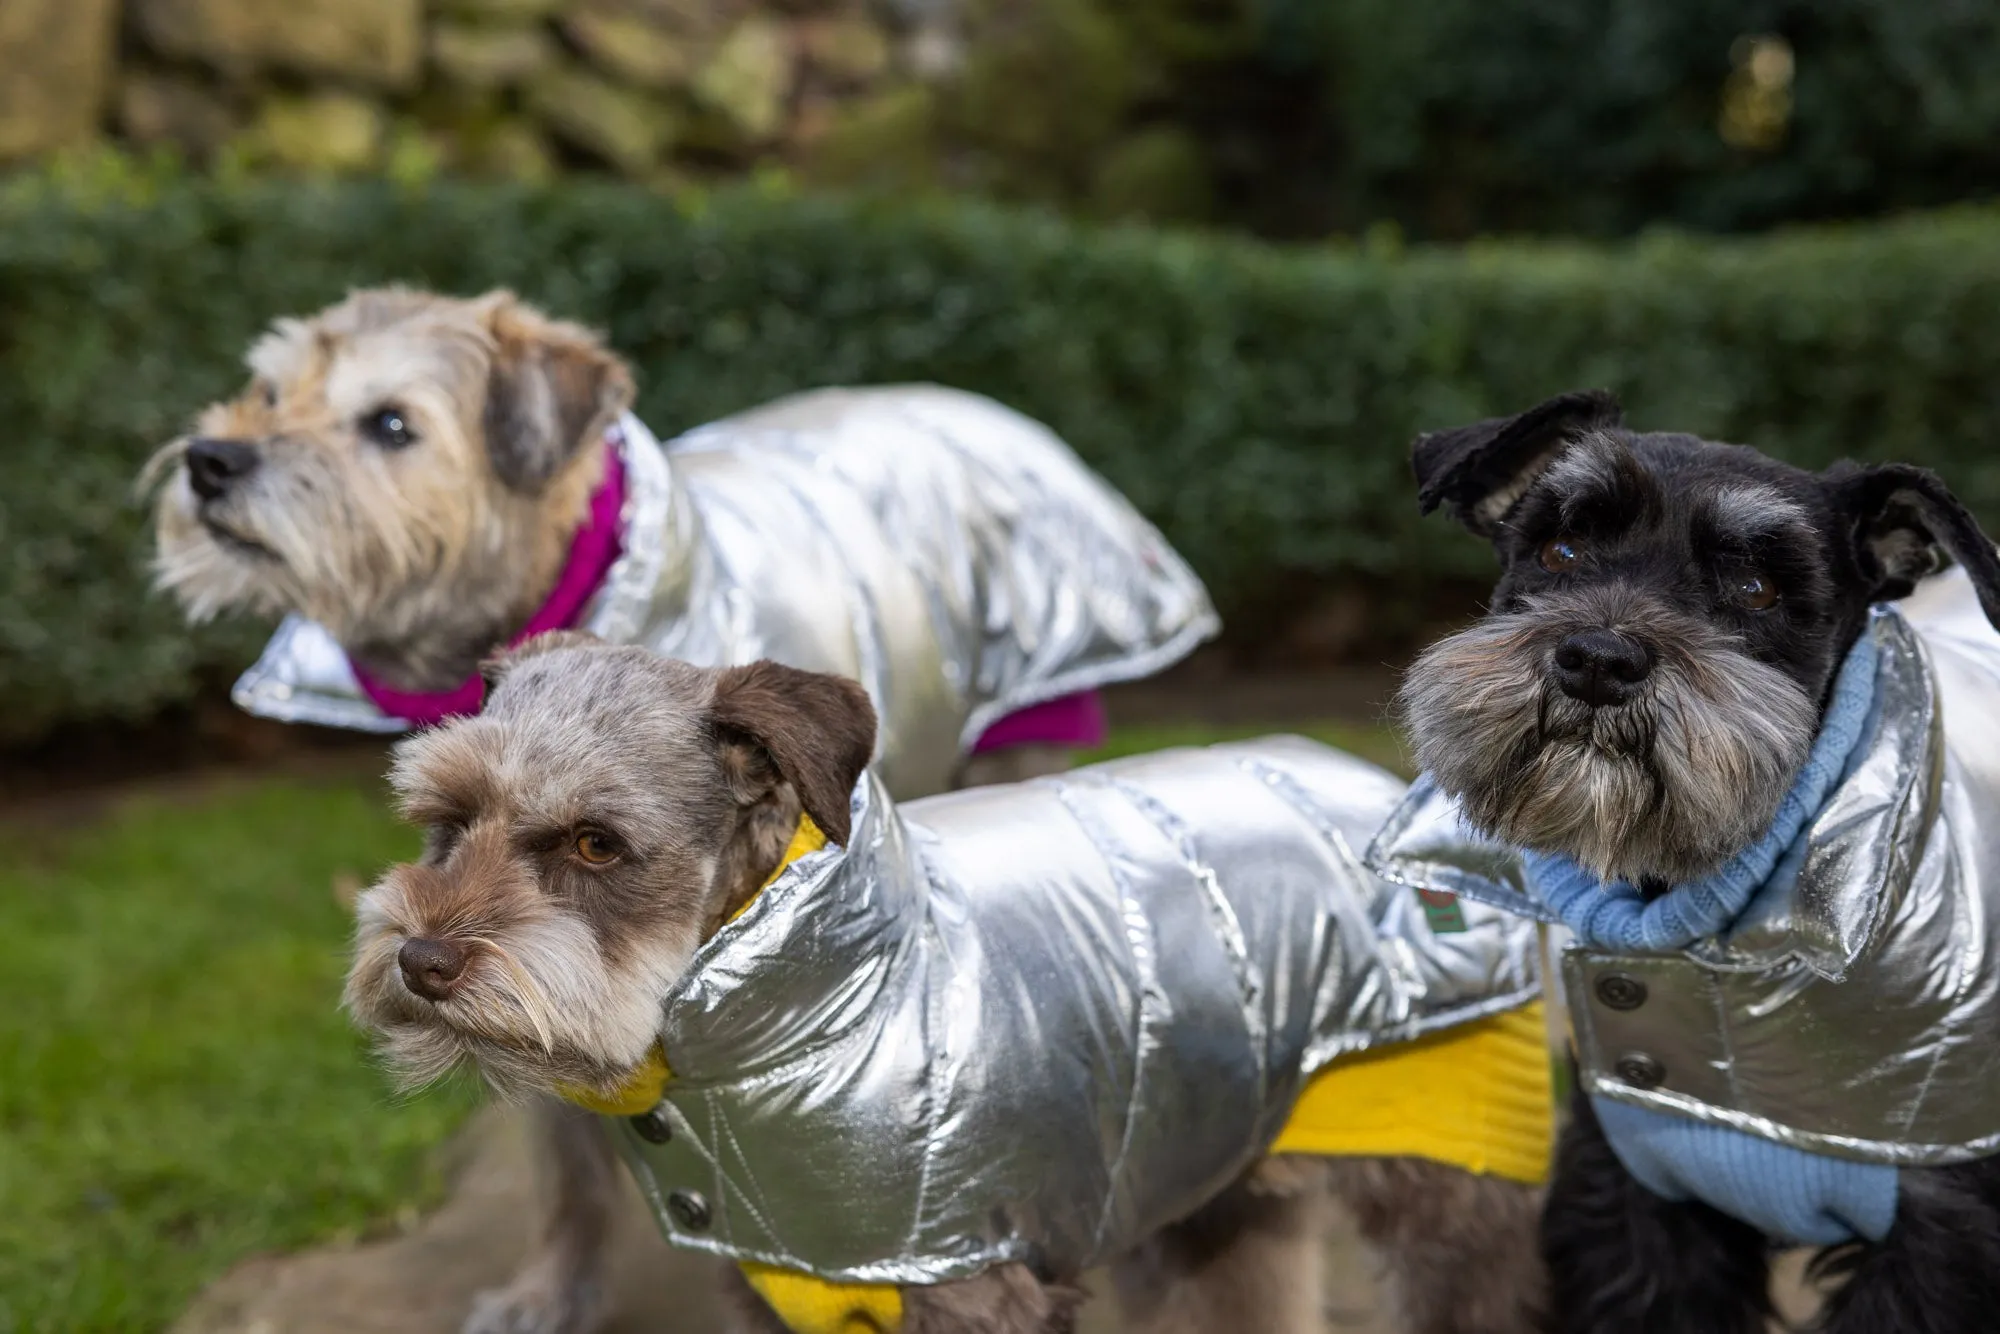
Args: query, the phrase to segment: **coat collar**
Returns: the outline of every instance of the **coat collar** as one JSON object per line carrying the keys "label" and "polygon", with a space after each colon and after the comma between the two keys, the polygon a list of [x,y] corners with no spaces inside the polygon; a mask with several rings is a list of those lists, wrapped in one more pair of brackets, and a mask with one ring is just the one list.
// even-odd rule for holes
{"label": "coat collar", "polygon": [[[669,580],[671,560],[691,561],[699,521],[675,484],[666,453],[642,421],[628,411],[618,420],[612,442],[623,472],[623,495],[617,514],[618,551],[573,622],[578,627],[616,644],[636,641],[650,609],[687,596],[688,572]],[[234,684],[232,700],[247,712],[284,721],[385,733],[405,731],[413,724],[380,708],[363,688],[339,643],[325,627],[298,614],[287,615],[257,661]]]}
{"label": "coat collar", "polygon": [[[1874,636],[1877,650],[1877,701],[1842,779],[1809,824],[1801,850],[1782,860],[1729,931],[1694,943],[1685,953],[1708,967],[1728,971],[1762,971],[1796,958],[1822,977],[1839,980],[1865,947],[1874,924],[1909,889],[1918,850],[1937,815],[1944,751],[1936,681],[1923,641],[1899,611],[1880,606],[1862,633]],[[1554,916],[1529,892],[1519,851],[1474,832],[1461,818],[1456,803],[1426,777],[1417,782],[1377,835],[1365,857],[1370,868],[1395,883],[1458,894],[1550,922]]]}

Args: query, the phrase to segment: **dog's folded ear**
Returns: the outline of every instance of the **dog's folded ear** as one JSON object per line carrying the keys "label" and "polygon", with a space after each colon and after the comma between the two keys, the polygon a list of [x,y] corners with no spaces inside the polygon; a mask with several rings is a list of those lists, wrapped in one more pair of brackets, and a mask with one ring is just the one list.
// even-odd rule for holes
{"label": "dog's folded ear", "polygon": [[1966,569],[1988,621],[2000,629],[2000,556],[1971,513],[1935,473],[1917,466],[1901,464],[1866,466],[1843,462],[1824,474],[1837,512],[1848,522],[1855,555],[1865,576],[1874,581],[1873,600],[1891,600],[1910,594],[1917,581],[1937,568],[1939,547]]}
{"label": "dog's folded ear", "polygon": [[1506,514],[1540,475],[1576,437],[1588,431],[1618,427],[1622,420],[1620,407],[1609,391],[1568,392],[1512,417],[1489,419],[1461,427],[1419,435],[1412,447],[1412,462],[1417,481],[1420,513],[1428,514],[1443,504],[1448,514],[1476,534],[1490,537]]}
{"label": "dog's folded ear", "polygon": [[630,372],[596,337],[578,325],[546,318],[504,291],[480,299],[495,345],[482,424],[495,472],[511,489],[537,492],[602,433],[612,420],[630,404],[634,392]]}
{"label": "dog's folded ear", "polygon": [[512,647],[497,650],[480,662],[478,672],[484,684],[485,695],[489,698],[512,669],[525,660],[557,649],[600,645],[606,642],[592,633],[572,630],[554,630],[537,634]]}
{"label": "dog's folded ear", "polygon": [[858,683],[836,675],[804,671],[765,659],[719,672],[710,708],[725,767],[742,803],[757,801],[780,780],[791,782],[807,814],[832,841],[845,847],[851,833],[850,794],[873,755],[878,721],[870,699]]}

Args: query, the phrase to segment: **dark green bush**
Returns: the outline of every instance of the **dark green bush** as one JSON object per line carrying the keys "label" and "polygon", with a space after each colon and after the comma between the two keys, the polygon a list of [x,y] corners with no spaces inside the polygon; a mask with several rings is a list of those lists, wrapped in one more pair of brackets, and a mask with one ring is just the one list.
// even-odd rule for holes
{"label": "dark green bush", "polygon": [[245,342],[274,314],[312,310],[353,286],[397,280],[465,292],[505,283],[556,311],[601,325],[638,370],[643,415],[663,434],[805,385],[926,378],[984,391],[1050,423],[1155,520],[1207,579],[1228,617],[1299,576],[1365,578],[1390,602],[1420,597],[1433,580],[1482,575],[1487,556],[1440,521],[1418,524],[1404,459],[1413,432],[1506,410],[1581,384],[1617,388],[1634,423],[1746,440],[1811,465],[1849,454],[1934,464],[1990,519],[2000,518],[2000,214],[1968,211],[1859,228],[1728,242],[1658,239],[1630,247],[1492,246],[1450,252],[1292,251],[1123,230],[1079,230],[1044,218],[973,208],[884,211],[861,204],[737,194],[694,205],[621,188],[253,190],[168,184],[139,204],[19,189],[0,211],[0,734],[31,738],[63,720],[145,715],[248,659],[260,629],[237,624],[190,634],[145,583],[145,516],[130,494],[139,464],[203,402],[237,386]]}
{"label": "dark green bush", "polygon": [[[1990,147],[2000,129],[2000,87],[1988,73],[2000,51],[2000,7],[1958,0],[1491,0],[1257,0],[1290,21],[1290,41],[1273,34],[1263,50],[1274,66],[1291,54],[1340,146],[1301,167],[1321,180],[1323,217],[1338,226],[1394,217],[1415,236],[1450,237],[1505,231],[1623,234],[1657,223],[1735,232],[1780,223],[1863,216],[1995,195],[2000,173]],[[1762,136],[1731,120],[1759,38],[1783,52]]]}
{"label": "dark green bush", "polygon": [[1314,238],[1392,221],[1412,237],[1445,241],[1499,233],[1625,235],[1658,223],[1727,233],[1988,198],[2000,191],[2000,80],[2000,6],[1954,0],[1183,0],[965,0],[980,18],[958,77],[889,92],[800,165],[828,183],[911,188],[940,183],[1002,199],[1052,204],[1082,216],[1213,223],[1279,239]]}

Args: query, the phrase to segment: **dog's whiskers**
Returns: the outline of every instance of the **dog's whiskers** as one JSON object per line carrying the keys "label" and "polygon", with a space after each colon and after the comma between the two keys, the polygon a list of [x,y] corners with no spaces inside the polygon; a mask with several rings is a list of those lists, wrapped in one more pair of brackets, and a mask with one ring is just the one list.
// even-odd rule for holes
{"label": "dog's whiskers", "polygon": [[545,1004],[538,985],[511,952],[489,937],[469,934],[462,937],[466,942],[483,946],[501,962],[514,982],[514,999],[534,1027],[544,1052],[552,1056],[555,1050],[551,1027],[545,1012]]}

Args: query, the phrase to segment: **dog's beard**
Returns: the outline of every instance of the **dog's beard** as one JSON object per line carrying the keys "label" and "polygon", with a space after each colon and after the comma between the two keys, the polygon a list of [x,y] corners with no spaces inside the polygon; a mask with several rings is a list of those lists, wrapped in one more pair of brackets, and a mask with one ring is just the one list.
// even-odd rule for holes
{"label": "dog's beard", "polygon": [[182,466],[186,441],[176,441],[157,451],[140,475],[141,493],[158,489],[155,505],[156,552],[152,564],[155,586],[178,597],[190,622],[203,623],[233,608],[273,615],[292,608],[297,599],[280,552],[263,536],[217,518],[207,522]]}
{"label": "dog's beard", "polygon": [[468,948],[467,968],[449,998],[435,1003],[408,991],[396,959],[403,940],[412,933],[402,898],[391,881],[364,894],[358,908],[357,945],[343,1000],[356,1022],[374,1033],[383,1059],[402,1088],[420,1088],[470,1063],[502,1097],[523,1098],[573,1084],[610,1092],[642,1062],[657,1037],[661,1001],[691,960],[696,942],[669,938],[620,969],[609,968],[586,923],[552,908],[500,929],[471,926],[447,934]]}
{"label": "dog's beard", "polygon": [[1580,623],[1573,606],[1545,597],[1524,612],[1494,616],[1429,648],[1409,672],[1400,697],[1419,761],[1478,829],[1532,851],[1566,854],[1604,880],[1680,883],[1707,875],[1764,834],[1811,745],[1817,719],[1813,702],[1784,674],[1747,656],[1734,639],[1693,618],[1647,607],[1611,624],[1639,632],[1655,648],[1657,663],[1630,703],[1596,710],[1562,693],[1548,672],[1555,646]]}
{"label": "dog's beard", "polygon": [[528,587],[531,542],[506,517],[475,501],[475,487],[456,487],[452,503],[404,495],[373,471],[333,468],[308,450],[265,459],[256,472],[219,500],[203,503],[193,494],[183,464],[186,442],[177,440],[157,453],[141,475],[141,488],[157,488],[155,585],[179,598],[190,621],[200,623],[232,609],[270,615],[296,612],[321,624],[350,649],[389,647],[387,663],[400,686],[440,687],[457,681],[515,618]]}

